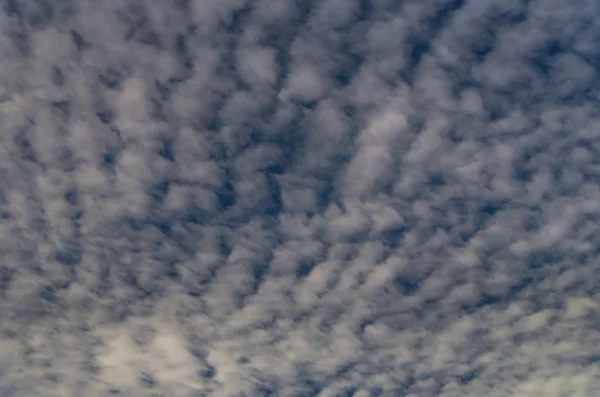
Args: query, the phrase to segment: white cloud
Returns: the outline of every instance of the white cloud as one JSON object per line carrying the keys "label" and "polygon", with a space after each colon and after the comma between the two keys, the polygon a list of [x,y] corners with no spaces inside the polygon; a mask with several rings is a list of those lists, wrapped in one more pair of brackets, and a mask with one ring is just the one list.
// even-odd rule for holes
{"label": "white cloud", "polygon": [[118,1],[25,1],[4,3],[0,27],[0,396],[240,396],[244,395],[313,396],[589,396],[600,390],[598,321],[599,303],[597,248],[600,244],[598,174],[597,2],[584,0],[395,2],[387,0],[302,2],[264,0],[144,2]]}

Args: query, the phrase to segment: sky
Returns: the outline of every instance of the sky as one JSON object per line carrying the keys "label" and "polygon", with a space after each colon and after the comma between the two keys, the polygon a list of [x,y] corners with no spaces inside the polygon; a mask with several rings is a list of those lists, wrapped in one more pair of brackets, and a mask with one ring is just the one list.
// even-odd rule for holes
{"label": "sky", "polygon": [[507,397],[591,397],[600,393],[600,11],[596,0],[1,0],[0,23],[0,397]]}

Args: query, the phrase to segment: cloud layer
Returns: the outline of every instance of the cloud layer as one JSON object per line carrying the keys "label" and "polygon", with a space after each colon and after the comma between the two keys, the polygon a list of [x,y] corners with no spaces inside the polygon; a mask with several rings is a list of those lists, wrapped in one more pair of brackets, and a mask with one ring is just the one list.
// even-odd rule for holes
{"label": "cloud layer", "polygon": [[460,397],[588,397],[600,392],[600,123],[598,74],[600,62],[600,8],[595,0],[442,0],[428,1],[348,0],[151,0],[4,0],[0,22],[0,396],[101,396]]}

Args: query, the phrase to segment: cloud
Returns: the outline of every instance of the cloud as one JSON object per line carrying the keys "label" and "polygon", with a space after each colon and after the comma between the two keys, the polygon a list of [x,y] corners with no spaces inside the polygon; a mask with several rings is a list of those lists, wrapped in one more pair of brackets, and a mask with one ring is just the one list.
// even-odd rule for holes
{"label": "cloud", "polygon": [[244,396],[248,395],[309,396],[591,396],[600,389],[598,246],[600,204],[598,150],[598,5],[592,1],[454,1],[416,2],[326,0],[321,2],[273,1],[55,1],[4,1],[0,19],[0,396]]}

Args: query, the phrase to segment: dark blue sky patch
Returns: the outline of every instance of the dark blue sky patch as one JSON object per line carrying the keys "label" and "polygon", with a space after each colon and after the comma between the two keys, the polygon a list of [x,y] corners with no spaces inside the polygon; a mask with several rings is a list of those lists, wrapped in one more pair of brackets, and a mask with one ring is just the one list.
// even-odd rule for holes
{"label": "dark blue sky patch", "polygon": [[252,273],[254,281],[253,288],[254,292],[258,291],[259,287],[269,274],[269,268],[268,264],[262,263],[260,262],[252,264]]}
{"label": "dark blue sky patch", "polygon": [[117,13],[119,20],[126,25],[125,35],[124,38],[126,41],[135,40],[141,44],[156,48],[157,49],[162,49],[163,45],[161,36],[152,25],[151,19],[148,17],[146,8],[141,4],[131,4],[124,10],[119,10]]}
{"label": "dark blue sky patch", "polygon": [[199,372],[199,376],[202,378],[208,379],[212,379],[216,374],[216,371],[214,367],[212,366],[207,366],[207,367],[203,369]]}
{"label": "dark blue sky patch", "polygon": [[465,4],[465,0],[447,0],[444,5],[437,9],[433,15],[429,18],[426,21],[429,29],[434,32],[438,32],[446,26],[446,25],[451,19],[454,13],[458,12]]}
{"label": "dark blue sky patch", "polygon": [[70,100],[61,100],[57,101],[50,102],[52,107],[60,116],[61,117],[65,119],[69,119],[71,117],[72,111],[72,104]]}
{"label": "dark blue sky patch", "polygon": [[60,384],[62,378],[60,374],[54,373],[48,373],[43,377],[49,381],[54,384]]}
{"label": "dark blue sky patch", "polygon": [[62,264],[70,267],[78,265],[81,261],[82,255],[80,244],[75,242],[70,246],[55,253],[55,259],[56,261]]}
{"label": "dark blue sky patch", "polygon": [[509,27],[513,27],[527,21],[529,15],[528,15],[532,1],[530,0],[522,0],[520,3],[522,7],[506,8],[502,8],[492,9],[488,15],[489,22],[494,25],[499,26]]}
{"label": "dark blue sky patch", "polygon": [[484,290],[483,290],[480,298],[476,305],[470,308],[469,308],[472,312],[491,305],[497,305],[505,302],[504,296],[496,294],[492,294],[488,293]]}
{"label": "dark blue sky patch", "polygon": [[458,380],[460,384],[465,385],[470,383],[477,378],[479,374],[477,369],[474,369],[463,373],[458,376]]}
{"label": "dark blue sky patch", "polygon": [[52,286],[48,285],[43,285],[40,289],[38,293],[38,296],[42,299],[49,302],[55,302],[58,298],[56,293],[56,289]]}
{"label": "dark blue sky patch", "polygon": [[157,79],[154,83],[155,88],[158,95],[158,98],[162,101],[168,101],[171,97],[172,91],[170,85]]}
{"label": "dark blue sky patch", "polygon": [[190,205],[185,211],[178,219],[184,223],[189,223],[198,225],[207,224],[214,217],[209,212],[201,208],[197,205]]}
{"label": "dark blue sky patch", "polygon": [[112,152],[106,152],[101,155],[101,157],[102,165],[107,168],[114,168],[116,161],[116,153]]}
{"label": "dark blue sky patch", "polygon": [[227,18],[221,19],[220,23],[220,27],[228,34],[239,35],[243,33],[245,24],[246,24],[251,14],[252,8],[250,5],[245,5],[241,7],[234,10]]}
{"label": "dark blue sky patch", "polygon": [[479,63],[483,63],[488,55],[493,52],[497,37],[494,31],[489,28],[484,28],[481,33],[477,40],[473,43],[472,47],[472,51],[476,59]]}
{"label": "dark blue sky patch", "polygon": [[106,89],[113,90],[121,88],[121,86],[125,78],[123,71],[119,70],[116,66],[109,66],[103,71],[98,74],[98,80]]}
{"label": "dark blue sky patch", "polygon": [[315,266],[315,264],[306,260],[304,260],[299,263],[298,264],[296,268],[296,277],[301,279],[307,277]]}
{"label": "dark blue sky patch", "polygon": [[144,388],[152,389],[155,388],[158,384],[158,383],[152,374],[148,373],[142,373],[140,376],[140,382]]}
{"label": "dark blue sky patch", "polygon": [[312,12],[314,12],[314,8],[316,3],[314,0],[293,0],[295,7],[297,11],[297,23],[301,26],[307,23]]}
{"label": "dark blue sky patch", "polygon": [[80,197],[79,196],[79,191],[76,189],[70,189],[65,193],[64,198],[67,203],[72,206],[74,206],[78,205]]}
{"label": "dark blue sky patch", "polygon": [[361,22],[368,21],[371,17],[373,13],[374,9],[372,0],[358,0],[358,10],[355,16],[356,16],[356,22]]}
{"label": "dark blue sky patch", "polygon": [[478,62],[483,62],[488,55],[493,52],[498,38],[497,33],[501,29],[505,29],[519,25],[527,20],[527,7],[525,6],[520,9],[516,8],[507,10],[499,7],[497,10],[492,10],[485,15],[485,21],[482,21],[482,25],[478,35],[474,37],[474,40],[471,45],[471,50]]}
{"label": "dark blue sky patch", "polygon": [[543,149],[539,147],[527,147],[522,151],[516,159],[513,165],[514,172],[514,176],[518,181],[527,182],[531,182],[535,174],[535,167],[532,163],[536,156],[543,153]]}
{"label": "dark blue sky patch", "polygon": [[16,0],[7,0],[3,2],[3,11],[10,17],[16,18],[18,19],[22,18],[21,8],[18,1]]}
{"label": "dark blue sky patch", "polygon": [[54,9],[49,0],[32,0],[25,2],[25,15],[24,22],[33,29],[44,29],[53,22],[54,16]]}
{"label": "dark blue sky patch", "polygon": [[81,34],[75,30],[71,30],[70,32],[71,40],[76,49],[80,52],[81,52],[89,48],[91,45],[85,41],[85,40]]}
{"label": "dark blue sky patch", "polygon": [[474,228],[473,232],[477,234],[477,231],[484,230],[489,221],[500,211],[506,207],[509,203],[498,201],[491,201],[479,204],[478,208],[474,209]]}
{"label": "dark blue sky patch", "polygon": [[322,385],[319,384],[311,375],[312,371],[308,368],[308,364],[301,364],[297,366],[296,371],[297,373],[295,377],[295,387],[299,388],[298,392],[305,396],[313,397],[319,394],[322,389]]}
{"label": "dark blue sky patch", "polygon": [[341,61],[337,63],[333,76],[336,83],[343,87],[347,86],[351,83],[353,78],[360,69],[364,61],[363,57],[356,53],[353,53],[349,44],[345,43],[342,47]]}
{"label": "dark blue sky patch", "polygon": [[380,234],[377,239],[387,246],[392,248],[396,248],[400,246],[404,237],[409,230],[409,228],[402,226],[388,228],[382,232]]}
{"label": "dark blue sky patch", "polygon": [[222,209],[226,210],[232,207],[236,204],[236,197],[235,193],[233,177],[231,174],[231,172],[226,170],[226,175],[225,182],[216,192],[218,198]]}
{"label": "dark blue sky patch", "polygon": [[174,38],[173,43],[173,47],[175,54],[182,59],[186,59],[190,57],[188,45],[188,40],[185,34],[177,33]]}
{"label": "dark blue sky patch", "polygon": [[552,72],[552,64],[556,56],[568,50],[566,43],[554,39],[546,42],[542,46],[535,50],[533,55],[530,60],[532,66],[539,74],[546,76]]}
{"label": "dark blue sky patch", "polygon": [[544,248],[535,250],[528,255],[527,259],[527,263],[529,270],[533,276],[537,274],[537,278],[542,279],[547,268],[552,267],[553,264],[561,262],[565,260],[564,253],[551,248]]}
{"label": "dark blue sky patch", "polygon": [[412,277],[401,276],[397,276],[394,280],[394,285],[397,290],[401,295],[406,296],[410,296],[416,293],[420,287],[420,282],[412,280]]}
{"label": "dark blue sky patch", "polygon": [[58,66],[53,66],[51,70],[50,78],[52,82],[55,86],[60,87],[64,86],[64,85],[66,81],[66,77],[64,74],[63,69]]}
{"label": "dark blue sky patch", "polygon": [[251,395],[257,395],[266,397],[270,397],[276,395],[277,395],[277,385],[271,384],[267,382],[262,382],[255,386],[254,393]]}
{"label": "dark blue sky patch", "polygon": [[405,44],[406,45],[407,59],[409,59],[409,64],[408,68],[411,69],[417,68],[420,63],[422,58],[430,51],[430,47],[429,40],[425,37],[415,35],[408,38]]}
{"label": "dark blue sky patch", "polygon": [[441,7],[432,15],[424,19],[420,25],[422,30],[412,32],[405,38],[404,47],[405,58],[408,60],[407,65],[399,74],[406,78],[408,83],[411,83],[415,77],[415,71],[419,66],[424,55],[430,51],[431,47],[431,43],[445,26],[451,19],[452,15],[464,5],[464,0],[453,0],[448,2]]}
{"label": "dark blue sky patch", "polygon": [[14,29],[6,34],[10,40],[10,41],[13,46],[22,56],[26,57],[30,56],[31,52],[31,38],[27,31],[24,28],[20,27]]}
{"label": "dark blue sky patch", "polygon": [[496,203],[491,202],[484,204],[480,207],[479,212],[480,213],[487,216],[493,216],[501,207],[501,203]]}
{"label": "dark blue sky patch", "polygon": [[[227,99],[226,95],[224,93],[212,91],[212,94],[205,104],[203,109],[199,109],[198,114],[191,115],[191,126],[200,134],[210,133],[215,137],[222,127],[223,123],[220,116],[220,111],[226,103]],[[176,82],[181,82],[182,80],[179,81],[171,79],[170,84],[175,85]],[[217,152],[213,154],[216,158],[220,158],[220,153]]]}
{"label": "dark blue sky patch", "polygon": [[194,58],[190,52],[188,43],[188,39],[186,35],[182,33],[175,34],[173,41],[173,50],[176,57],[183,68],[186,72],[190,72],[194,65]]}
{"label": "dark blue sky patch", "polygon": [[160,34],[153,30],[149,29],[144,29],[139,32],[137,36],[138,36],[138,40],[141,44],[149,46],[158,49],[162,49],[164,46]]}
{"label": "dark blue sky patch", "polygon": [[95,114],[99,121],[103,124],[110,125],[113,121],[115,116],[113,111],[109,109],[102,106],[97,109]]}
{"label": "dark blue sky patch", "polygon": [[443,188],[446,184],[446,178],[444,174],[440,172],[433,172],[428,175],[428,185],[433,191],[437,188]]}
{"label": "dark blue sky patch", "polygon": [[25,130],[17,136],[15,136],[14,141],[15,144],[20,151],[20,155],[23,161],[35,163],[37,162],[37,156],[28,136],[29,135]]}
{"label": "dark blue sky patch", "polygon": [[14,278],[14,276],[15,270],[5,265],[0,265],[0,297],[1,297],[6,293],[12,282]]}
{"label": "dark blue sky patch", "polygon": [[153,119],[160,122],[168,122],[170,117],[165,107],[163,102],[155,98],[150,98],[149,101],[151,109],[150,113]]}
{"label": "dark blue sky patch", "polygon": [[161,139],[161,145],[159,151],[159,155],[163,158],[171,162],[175,162],[175,155],[173,149],[173,141],[174,140],[169,137],[164,137],[166,138]]}
{"label": "dark blue sky patch", "polygon": [[265,215],[272,217],[276,217],[282,212],[283,208],[280,186],[277,180],[273,174],[267,174],[267,181],[269,192],[269,197],[268,202],[265,203],[265,207],[264,211]]}

